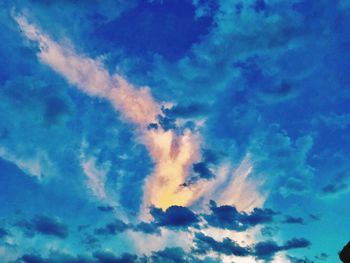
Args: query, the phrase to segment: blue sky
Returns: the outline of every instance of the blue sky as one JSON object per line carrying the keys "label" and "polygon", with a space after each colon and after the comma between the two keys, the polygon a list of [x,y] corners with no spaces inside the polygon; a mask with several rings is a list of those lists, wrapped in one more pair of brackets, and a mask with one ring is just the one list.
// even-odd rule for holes
{"label": "blue sky", "polygon": [[338,253],[349,240],[350,234],[348,205],[350,196],[349,154],[350,110],[349,72],[350,48],[350,1],[262,0],[185,0],[79,1],[26,0],[0,2],[0,59],[2,63],[0,76],[0,262],[301,262],[338,262]]}

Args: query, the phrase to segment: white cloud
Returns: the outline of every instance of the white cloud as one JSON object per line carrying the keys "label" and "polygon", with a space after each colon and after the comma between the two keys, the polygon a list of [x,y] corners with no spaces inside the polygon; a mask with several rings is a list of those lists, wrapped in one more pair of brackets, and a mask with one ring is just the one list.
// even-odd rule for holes
{"label": "white cloud", "polygon": [[88,187],[92,192],[95,196],[102,200],[106,200],[107,199],[107,195],[105,190],[106,176],[110,169],[110,165],[106,164],[102,167],[97,167],[96,163],[96,159],[95,157],[91,157],[87,158],[83,156],[81,159],[81,166],[84,172],[84,173],[87,177],[87,183]]}
{"label": "white cloud", "polygon": [[6,149],[4,148],[0,148],[0,157],[5,160],[14,164],[21,170],[28,175],[37,177],[37,178],[42,180],[43,176],[49,175],[54,173],[53,170],[54,169],[47,155],[43,152],[38,152],[35,156],[29,157],[18,156],[12,153]]}

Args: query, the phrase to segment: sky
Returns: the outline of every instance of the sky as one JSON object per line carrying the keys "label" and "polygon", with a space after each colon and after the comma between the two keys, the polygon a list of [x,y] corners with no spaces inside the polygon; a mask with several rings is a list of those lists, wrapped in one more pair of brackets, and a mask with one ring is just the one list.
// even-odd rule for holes
{"label": "sky", "polygon": [[239,0],[91,0],[85,1],[63,0],[15,0],[0,2],[0,146],[0,262],[25,263],[70,263],[153,262],[157,263],[200,262],[262,262],[339,262],[338,254],[350,238],[349,211],[350,185],[350,141],[347,137],[350,133],[350,1],[346,0]]}

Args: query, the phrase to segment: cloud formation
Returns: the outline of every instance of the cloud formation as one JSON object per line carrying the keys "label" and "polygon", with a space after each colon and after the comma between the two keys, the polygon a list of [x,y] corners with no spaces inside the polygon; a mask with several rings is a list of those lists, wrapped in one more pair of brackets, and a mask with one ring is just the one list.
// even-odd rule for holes
{"label": "cloud formation", "polygon": [[[161,107],[151,96],[148,87],[136,88],[119,75],[111,76],[103,66],[101,62],[78,54],[71,48],[60,45],[33,25],[28,23],[24,16],[15,16],[16,20],[26,37],[39,45],[38,57],[46,64],[84,92],[92,96],[97,96],[107,99],[124,118],[138,126],[140,134],[140,140],[146,145],[155,164],[153,174],[147,179],[144,189],[144,207],[151,204],[165,209],[172,205],[180,205],[185,206],[193,203],[205,193],[197,190],[205,188],[197,185],[192,187],[181,187],[186,181],[191,165],[200,158],[200,137],[186,128],[181,135],[172,130],[162,129],[147,129],[151,123],[157,123],[157,116],[162,116]],[[96,170],[93,174],[88,163],[82,164],[90,181],[91,186],[96,195],[104,197],[101,183],[96,176]],[[245,176],[238,181],[232,181],[232,187],[238,188],[238,184],[244,184]],[[228,196],[220,198],[226,203],[231,201]],[[196,165],[198,172],[204,172]],[[254,186],[249,189],[254,192]],[[244,185],[243,189],[248,190]]]}
{"label": "cloud formation", "polygon": [[58,237],[63,239],[67,237],[69,233],[68,226],[59,221],[57,218],[53,217],[49,217],[45,215],[39,215],[30,220],[31,221],[23,220],[15,223],[15,226],[21,229],[25,235],[32,237],[36,234],[40,234],[45,235]]}

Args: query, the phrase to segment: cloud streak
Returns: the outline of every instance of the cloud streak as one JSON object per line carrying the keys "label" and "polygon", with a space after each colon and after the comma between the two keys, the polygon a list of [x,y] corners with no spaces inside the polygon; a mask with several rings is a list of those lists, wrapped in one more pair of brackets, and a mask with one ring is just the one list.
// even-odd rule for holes
{"label": "cloud streak", "polygon": [[[193,164],[200,160],[200,148],[201,140],[199,135],[186,128],[180,135],[173,130],[153,129],[146,128],[152,123],[157,123],[158,118],[163,114],[161,110],[162,105],[154,100],[150,93],[149,88],[145,87],[138,88],[129,83],[126,79],[119,75],[112,75],[106,70],[101,62],[76,53],[72,48],[58,43],[54,41],[37,27],[31,24],[22,16],[16,16],[15,19],[24,34],[28,39],[37,43],[39,47],[38,56],[42,62],[46,64],[72,84],[88,95],[100,97],[108,100],[124,119],[136,125],[140,140],[147,148],[155,164],[153,174],[147,178],[144,188],[144,207],[151,205],[164,209],[173,205],[186,206],[192,204],[210,190],[210,186],[216,186],[208,181],[205,186],[197,184],[190,187],[180,186],[185,183]],[[238,203],[228,197],[231,191],[227,190],[220,200],[232,204]],[[241,177],[243,178],[232,181],[227,189],[236,188],[237,180],[246,188],[243,181],[247,176]],[[86,163],[83,167],[89,179],[93,178],[88,171],[90,166]],[[95,189],[96,195],[103,196],[105,192]]]}

